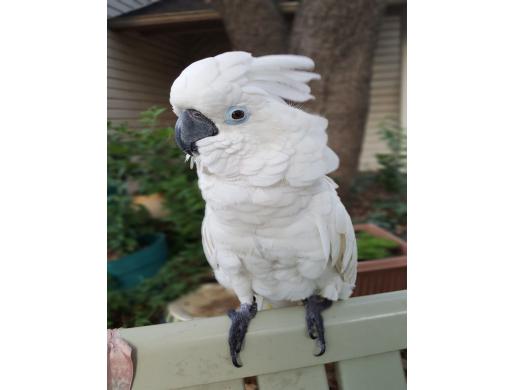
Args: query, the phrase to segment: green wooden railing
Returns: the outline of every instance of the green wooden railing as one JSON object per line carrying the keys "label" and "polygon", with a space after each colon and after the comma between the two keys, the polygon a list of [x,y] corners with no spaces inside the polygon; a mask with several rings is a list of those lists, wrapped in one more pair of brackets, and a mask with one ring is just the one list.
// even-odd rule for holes
{"label": "green wooden railing", "polygon": [[121,330],[120,335],[135,348],[135,375],[132,389],[136,390],[205,389],[216,390],[243,389],[243,378],[257,376],[259,390],[284,389],[304,389],[308,390],[329,389],[324,364],[335,362],[339,387],[345,390],[401,390],[407,387],[399,351],[406,348],[406,290],[354,298],[344,302],[339,302],[324,312],[327,346],[327,352],[321,357],[312,356],[315,351],[314,342],[306,336],[303,307],[293,307],[259,312],[250,325],[244,348],[240,355],[244,367],[238,368],[233,367],[228,353],[227,336],[230,323],[228,318],[220,317]]}

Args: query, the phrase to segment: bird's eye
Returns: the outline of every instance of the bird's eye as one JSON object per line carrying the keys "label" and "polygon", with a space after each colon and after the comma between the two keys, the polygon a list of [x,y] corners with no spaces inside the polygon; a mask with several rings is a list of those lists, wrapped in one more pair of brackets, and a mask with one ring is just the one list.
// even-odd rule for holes
{"label": "bird's eye", "polygon": [[238,106],[239,107],[234,106],[229,108],[226,112],[225,117],[225,123],[232,125],[240,124],[246,121],[248,118],[250,114],[246,107]]}
{"label": "bird's eye", "polygon": [[242,118],[246,115],[245,114],[243,110],[236,110],[231,113],[231,115],[232,119],[237,120],[244,119]]}

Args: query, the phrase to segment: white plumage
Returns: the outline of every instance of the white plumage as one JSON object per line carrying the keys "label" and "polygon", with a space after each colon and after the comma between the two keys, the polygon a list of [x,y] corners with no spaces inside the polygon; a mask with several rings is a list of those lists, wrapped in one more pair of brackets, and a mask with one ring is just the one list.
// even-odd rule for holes
{"label": "white plumage", "polygon": [[[307,82],[320,76],[309,71],[315,64],[307,57],[288,55],[274,55],[255,58],[244,52],[229,52],[196,62],[184,70],[172,86],[170,100],[177,116],[186,109],[196,109],[213,121],[220,133],[197,141],[198,154],[194,156],[202,195],[206,202],[206,210],[202,228],[203,247],[207,258],[220,284],[234,290],[242,303],[251,303],[254,295],[274,303],[304,299],[316,292],[331,300],[350,297],[356,279],[357,249],[351,220],[336,192],[336,184],[326,175],[338,168],[338,157],[327,145],[327,120],[294,107],[284,101],[303,102],[313,98]],[[250,119],[235,126],[226,123],[225,111],[232,106],[246,107]]]}

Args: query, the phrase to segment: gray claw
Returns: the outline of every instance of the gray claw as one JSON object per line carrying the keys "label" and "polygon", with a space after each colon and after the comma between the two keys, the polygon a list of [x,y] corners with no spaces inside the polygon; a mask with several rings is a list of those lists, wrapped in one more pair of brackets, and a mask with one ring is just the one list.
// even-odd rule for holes
{"label": "gray claw", "polygon": [[326,340],[322,341],[319,339],[317,341],[318,347],[319,345],[320,351],[317,353],[313,355],[317,357],[318,357],[324,354],[326,350],[326,346],[325,341]]}
{"label": "gray claw", "polygon": [[316,357],[323,355],[326,350],[325,333],[323,319],[321,312],[332,305],[332,301],[329,300],[316,295],[314,295],[304,300],[304,303],[306,311],[306,321],[309,337],[316,340],[316,342],[320,349],[318,353],[315,354]]}
{"label": "gray claw", "polygon": [[251,319],[254,318],[257,312],[257,305],[255,301],[251,304],[242,304],[238,310],[229,310],[228,315],[232,323],[229,332],[229,337],[228,341],[229,345],[231,358],[232,362],[235,367],[242,367],[238,360],[238,355],[242,348],[249,324]]}

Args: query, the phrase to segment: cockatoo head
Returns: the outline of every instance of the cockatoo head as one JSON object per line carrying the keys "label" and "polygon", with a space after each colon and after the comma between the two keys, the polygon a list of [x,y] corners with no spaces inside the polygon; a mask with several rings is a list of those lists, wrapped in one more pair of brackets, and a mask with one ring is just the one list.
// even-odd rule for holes
{"label": "cockatoo head", "polygon": [[233,152],[246,146],[257,145],[265,146],[280,137],[285,135],[295,122],[295,118],[305,113],[287,104],[285,100],[295,102],[304,102],[312,98],[307,81],[321,78],[318,74],[306,71],[314,67],[313,61],[307,57],[292,55],[271,55],[256,58],[245,52],[227,52],[214,57],[207,58],[196,62],[187,67],[174,82],[171,88],[170,101],[178,118],[175,129],[177,145],[188,154],[202,156],[212,150],[209,145],[224,143]]}

